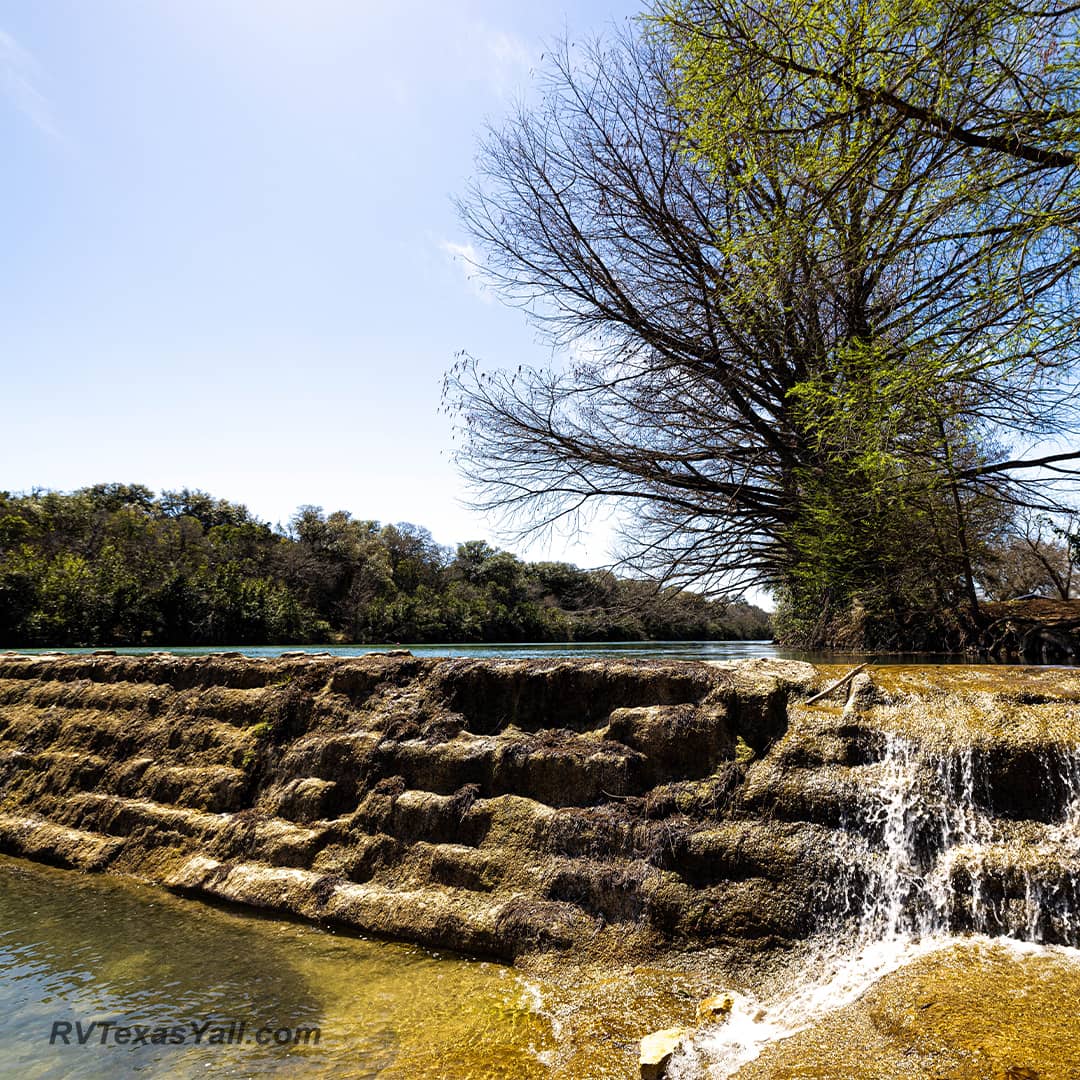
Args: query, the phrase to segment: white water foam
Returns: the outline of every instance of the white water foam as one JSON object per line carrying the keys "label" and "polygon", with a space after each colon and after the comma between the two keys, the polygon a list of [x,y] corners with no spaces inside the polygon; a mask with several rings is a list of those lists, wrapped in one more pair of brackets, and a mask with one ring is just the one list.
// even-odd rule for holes
{"label": "white water foam", "polygon": [[1062,804],[1058,823],[1026,822],[1025,844],[1010,846],[1008,830],[1017,824],[996,818],[984,807],[987,783],[971,750],[932,754],[899,737],[889,736],[875,769],[878,780],[855,820],[842,823],[851,840],[851,863],[823,893],[820,917],[824,933],[819,957],[806,965],[810,977],[792,991],[764,1001],[739,996],[727,1021],[686,1043],[668,1068],[671,1077],[723,1080],[760,1055],[767,1045],[805,1029],[831,1012],[854,1002],[881,978],[923,956],[961,942],[995,941],[1024,955],[1045,950],[1068,955],[1080,964],[1080,925],[1076,919],[1080,886],[1080,752],[1049,753],[1042,762],[1047,792],[1057,792]]}

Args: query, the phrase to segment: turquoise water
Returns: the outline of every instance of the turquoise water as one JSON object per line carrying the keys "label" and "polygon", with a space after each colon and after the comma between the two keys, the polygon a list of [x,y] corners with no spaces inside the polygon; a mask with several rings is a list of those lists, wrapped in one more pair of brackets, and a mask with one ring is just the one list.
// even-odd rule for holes
{"label": "turquoise water", "polygon": [[[277,657],[283,652],[300,652],[348,657],[396,649],[407,649],[417,656],[445,657],[450,656],[522,658],[603,657],[644,657],[662,659],[731,660],[755,657],[796,656],[793,652],[778,649],[770,641],[635,641],[608,643],[604,642],[473,644],[407,644],[349,645],[197,646],[107,647],[121,655],[146,655],[158,652],[196,656],[235,652],[254,657]],[[98,648],[78,648],[20,649],[12,651],[31,654],[52,653],[84,654],[102,650]]]}
{"label": "turquoise water", "polygon": [[[88,654],[97,651],[115,652],[119,655],[147,655],[164,652],[177,655],[200,656],[233,652],[252,657],[277,657],[286,652],[349,657],[406,648],[415,655],[424,657],[569,658],[634,658],[711,661],[733,661],[759,657],[804,660],[821,663],[853,663],[872,658],[843,653],[811,653],[781,648],[768,641],[646,641],[612,642],[444,644],[317,645],[227,646],[166,646],[138,647],[20,649],[11,651],[37,655],[49,653]],[[900,664],[921,663],[972,663],[962,656],[942,654],[892,654],[873,658],[874,663]]]}

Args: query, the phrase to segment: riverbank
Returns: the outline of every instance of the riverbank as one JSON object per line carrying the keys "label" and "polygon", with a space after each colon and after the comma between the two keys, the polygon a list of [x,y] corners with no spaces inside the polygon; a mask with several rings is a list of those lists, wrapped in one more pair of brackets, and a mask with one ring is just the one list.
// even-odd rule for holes
{"label": "riverbank", "polygon": [[880,658],[923,655],[923,663],[936,663],[940,657],[973,662],[1039,665],[1075,665],[1080,659],[1080,600],[1034,598],[1003,601],[981,601],[975,610],[968,606],[872,616],[856,602],[841,612],[822,611],[819,621],[812,626],[790,626],[783,616],[777,618],[778,637],[789,649],[832,650],[839,654]]}

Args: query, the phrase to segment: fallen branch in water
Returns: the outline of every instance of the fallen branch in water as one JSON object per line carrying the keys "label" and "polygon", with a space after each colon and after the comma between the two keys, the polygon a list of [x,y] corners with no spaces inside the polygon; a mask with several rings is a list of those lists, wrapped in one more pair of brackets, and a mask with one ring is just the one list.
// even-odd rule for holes
{"label": "fallen branch in water", "polygon": [[833,683],[817,694],[807,700],[804,704],[811,705],[830,695],[836,690],[847,684],[857,674],[863,670],[868,666],[868,662],[864,662],[853,669],[841,678]]}

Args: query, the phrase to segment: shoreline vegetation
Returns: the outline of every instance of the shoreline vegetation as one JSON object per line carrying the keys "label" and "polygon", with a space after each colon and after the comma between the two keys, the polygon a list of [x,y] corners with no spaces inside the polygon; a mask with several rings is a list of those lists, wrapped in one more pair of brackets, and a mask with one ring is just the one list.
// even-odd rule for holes
{"label": "shoreline vegetation", "polygon": [[[788,0],[660,0],[636,23],[585,44],[562,40],[545,52],[535,98],[487,126],[457,207],[479,282],[526,318],[563,362],[537,365],[459,351],[444,380],[443,407],[453,422],[454,458],[478,508],[526,537],[584,510],[628,510],[635,523],[619,554],[633,572],[700,589],[767,588],[775,602],[774,635],[787,649],[928,652],[1044,663],[1068,661],[1077,654],[1080,460],[1075,289],[1080,256],[1075,240],[1080,125],[1075,122],[1080,17],[1074,6],[796,4]],[[1066,615],[1047,620],[1003,603],[1035,597],[1061,600]]]}
{"label": "shoreline vegetation", "polygon": [[151,645],[371,644],[404,641],[417,644],[658,640],[758,640],[772,637],[769,614],[748,603],[711,600],[693,592],[554,561],[527,562],[475,539],[452,548],[437,544],[425,528],[405,523],[389,525],[302,505],[285,528],[260,521],[246,507],[197,490],[165,491],[158,496],[142,485],[107,483],[67,493],[43,490],[22,494],[0,493],[0,647]]}

